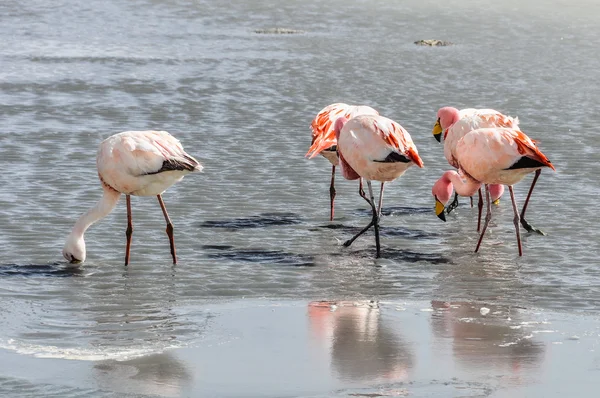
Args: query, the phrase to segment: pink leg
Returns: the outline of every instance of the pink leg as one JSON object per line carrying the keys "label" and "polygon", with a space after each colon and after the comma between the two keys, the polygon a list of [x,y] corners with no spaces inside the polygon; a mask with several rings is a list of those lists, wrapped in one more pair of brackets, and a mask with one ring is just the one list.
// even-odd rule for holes
{"label": "pink leg", "polygon": [[519,213],[514,194],[512,186],[509,186],[509,190],[513,207],[514,213],[514,222],[516,233],[518,246],[519,256],[522,256],[522,246],[520,236],[519,218]]}
{"label": "pink leg", "polygon": [[480,246],[490,220],[491,220],[491,203],[488,185],[486,183],[485,187],[486,193],[487,207],[487,211],[484,224],[482,230],[481,234],[476,247],[475,252],[478,252]]}
{"label": "pink leg", "polygon": [[478,205],[478,217],[477,232],[481,231],[480,230],[482,213],[483,205],[483,197],[482,193],[481,188],[479,188],[478,193],[479,198]]}
{"label": "pink leg", "polygon": [[125,265],[126,266],[129,264],[130,252],[132,233],[133,232],[132,219],[131,206],[130,195],[126,195],[127,218],[128,223],[126,231],[126,238],[127,238],[126,242]]}
{"label": "pink leg", "polygon": [[173,234],[173,226],[171,221],[168,215],[166,208],[162,199],[160,193],[157,197],[165,218],[167,225],[166,232],[169,238],[170,243],[170,247],[173,260],[173,264],[177,264],[176,252]]}
{"label": "pink leg", "polygon": [[378,212],[378,218],[381,218],[382,206],[383,197],[384,191],[384,183],[382,182],[381,184],[379,201],[378,204],[378,209],[377,214]]}
{"label": "pink leg", "polygon": [[335,170],[336,166],[332,164],[332,170],[330,188],[330,221],[333,221],[334,217],[334,200],[336,196],[336,191],[334,186],[335,174]]}
{"label": "pink leg", "polygon": [[378,217],[377,210],[374,203],[374,196],[371,183],[368,179],[367,184],[369,189],[370,199],[365,195],[364,190],[362,190],[362,178],[361,180],[360,189],[359,193],[370,205],[372,209],[373,215],[371,222],[357,234],[353,237],[344,243],[344,246],[347,247],[351,245],[357,238],[363,234],[373,225],[375,230],[376,250],[376,258],[380,258],[380,243],[379,230]]}

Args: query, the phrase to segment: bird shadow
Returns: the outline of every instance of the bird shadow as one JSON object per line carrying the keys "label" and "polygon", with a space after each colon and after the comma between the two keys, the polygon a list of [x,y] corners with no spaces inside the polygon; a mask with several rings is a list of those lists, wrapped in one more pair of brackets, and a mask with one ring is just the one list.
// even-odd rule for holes
{"label": "bird shadow", "polygon": [[44,264],[28,264],[24,265],[14,264],[6,264],[0,265],[0,277],[7,276],[22,276],[27,277],[34,276],[57,277],[73,277],[84,276],[84,272],[81,268],[71,267],[65,267],[63,263],[55,262],[56,263]]}
{"label": "bird shadow", "polygon": [[[446,264],[451,263],[450,259],[441,255],[430,253],[423,253],[410,250],[381,247],[381,254],[380,258],[402,262],[416,263],[419,262],[427,262],[433,264]],[[360,257],[373,257],[375,252],[375,248],[366,248],[357,250],[351,252],[351,254]]]}
{"label": "bird shadow", "polygon": [[[386,225],[380,227],[380,236],[399,237],[397,236],[415,239],[433,239],[437,238],[441,235],[436,232],[427,232],[422,230],[409,228],[398,226],[384,226]],[[358,233],[363,228],[355,226],[349,226],[341,224],[325,224],[311,229],[311,231],[316,231],[319,229],[325,229],[338,230],[352,234]]]}
{"label": "bird shadow", "polygon": [[291,266],[316,266],[312,255],[292,253],[280,250],[254,249],[237,249],[231,246],[223,245],[206,245],[202,248],[213,252],[206,253],[208,257],[214,259],[223,259],[232,260],[238,262],[246,262],[264,264],[269,264]]}
{"label": "bird shadow", "polygon": [[[409,215],[424,214],[433,213],[434,210],[433,207],[423,207],[401,206],[391,206],[387,207],[383,207],[381,214],[384,216],[394,216]],[[373,211],[369,208],[360,208],[354,210],[353,213],[359,215],[364,215],[371,216]]]}
{"label": "bird shadow", "polygon": [[265,213],[255,216],[235,218],[232,219],[205,221],[199,225],[204,228],[221,228],[230,230],[245,229],[260,228],[274,226],[296,225],[302,222],[301,218],[297,215],[293,213],[286,212],[276,213]]}

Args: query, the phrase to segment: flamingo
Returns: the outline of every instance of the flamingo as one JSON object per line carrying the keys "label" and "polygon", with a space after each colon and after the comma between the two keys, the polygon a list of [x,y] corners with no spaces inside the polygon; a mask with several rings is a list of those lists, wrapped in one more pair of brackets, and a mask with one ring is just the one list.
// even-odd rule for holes
{"label": "flamingo", "polygon": [[[344,115],[336,120],[334,126],[335,135],[337,140],[337,148],[342,174],[345,178],[350,180],[361,179],[359,191],[360,196],[368,202],[372,209],[373,213],[371,222],[355,236],[344,243],[347,248],[353,241],[373,226],[375,231],[376,251],[376,259],[380,256],[379,220],[383,196],[383,187],[385,182],[394,180],[399,177],[413,164],[423,168],[423,163],[409,133],[399,124],[392,120],[382,116],[374,115],[360,115],[348,120]],[[379,201],[379,210],[375,206],[371,180],[376,180],[382,183]],[[370,197],[366,196],[362,186],[362,178],[366,179]]]}
{"label": "flamingo", "polygon": [[103,195],[99,202],[79,218],[68,236],[63,249],[63,255],[71,264],[85,262],[86,252],[84,233],[92,224],[106,216],[114,209],[121,195],[126,194],[127,218],[125,265],[129,263],[131,240],[133,228],[132,224],[130,196],[157,196],[167,224],[166,232],[169,238],[173,264],[177,263],[176,253],[173,235],[173,226],[168,214],[161,195],[165,190],[191,172],[199,172],[203,169],[198,161],[186,153],[178,140],[165,131],[127,131],[110,136],[100,144],[97,156],[98,175],[103,189]]}
{"label": "flamingo", "polygon": [[[461,110],[451,107],[444,107],[439,109],[437,114],[438,118],[432,132],[435,138],[439,143],[444,132],[444,154],[449,163],[456,169],[455,148],[459,140],[468,132],[479,128],[492,127],[505,127],[518,129],[518,118],[512,118],[492,109],[479,109],[469,108]],[[525,214],[533,189],[542,170],[537,169],[522,210],[520,222],[528,232],[535,232],[545,236],[545,233],[532,225],[525,219]],[[493,183],[490,187],[490,192],[492,196],[492,201],[497,204],[504,190],[504,187],[495,187]],[[479,200],[478,205],[479,211],[477,232],[479,231],[483,204],[481,191],[479,191]],[[448,213],[458,206],[458,194],[456,194],[454,200],[447,210]],[[498,195],[494,199],[494,194]]]}
{"label": "flamingo", "polygon": [[334,201],[336,194],[334,183],[336,166],[338,165],[337,146],[337,141],[334,130],[334,123],[337,118],[343,116],[348,119],[361,114],[379,115],[378,111],[368,106],[361,105],[357,106],[350,105],[343,103],[334,103],[322,109],[316,116],[311,123],[312,137],[311,145],[306,155],[310,158],[316,157],[319,153],[327,159],[332,165],[330,188],[330,221],[334,220]]}
{"label": "flamingo", "polygon": [[[480,128],[491,127],[505,127],[518,128],[518,118],[512,118],[492,109],[481,109],[469,108],[461,110],[451,107],[443,107],[438,110],[438,119],[433,129],[433,135],[440,143],[442,132],[444,132],[444,154],[449,164],[454,167],[458,168],[454,152],[457,142],[466,134],[470,131]],[[504,186],[492,186],[490,188],[493,203],[497,204],[504,191]],[[481,190],[479,190],[478,215],[477,231],[481,230],[480,229],[483,201]],[[458,206],[458,194],[457,192],[452,203],[446,210],[448,214]],[[471,206],[473,206],[473,200],[471,196]]]}
{"label": "flamingo", "polygon": [[436,212],[438,216],[443,213],[445,205],[451,197],[453,188],[462,196],[470,196],[479,190],[482,184],[485,184],[487,207],[486,217],[475,252],[478,251],[491,217],[491,205],[489,184],[500,184],[508,186],[514,211],[514,221],[518,246],[519,256],[523,256],[519,228],[520,217],[514,195],[513,185],[522,180],[527,174],[539,170],[543,167],[548,167],[555,170],[554,166],[529,137],[517,129],[495,127],[497,128],[485,128],[474,130],[466,134],[457,144],[455,148],[455,153],[458,164],[458,172],[453,170],[446,171],[434,185],[432,191],[436,201]]}

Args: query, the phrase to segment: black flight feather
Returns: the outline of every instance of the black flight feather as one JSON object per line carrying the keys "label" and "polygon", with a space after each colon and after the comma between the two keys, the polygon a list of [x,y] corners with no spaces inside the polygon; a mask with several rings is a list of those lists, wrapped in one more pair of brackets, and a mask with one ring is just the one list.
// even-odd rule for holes
{"label": "black flight feather", "polygon": [[178,170],[181,171],[194,171],[199,164],[196,160],[188,156],[184,155],[184,158],[176,158],[168,159],[164,161],[161,168],[155,172],[151,172],[147,173],[148,175],[157,174],[162,172]]}
{"label": "black flight feather", "polygon": [[513,169],[534,168],[545,166],[546,165],[542,163],[537,160],[525,156],[523,157],[522,157],[516,162],[513,165],[506,169],[507,170]]}
{"label": "black flight feather", "polygon": [[375,162],[390,163],[399,162],[404,163],[408,163],[412,160],[407,157],[399,153],[393,151],[383,160],[375,160]]}

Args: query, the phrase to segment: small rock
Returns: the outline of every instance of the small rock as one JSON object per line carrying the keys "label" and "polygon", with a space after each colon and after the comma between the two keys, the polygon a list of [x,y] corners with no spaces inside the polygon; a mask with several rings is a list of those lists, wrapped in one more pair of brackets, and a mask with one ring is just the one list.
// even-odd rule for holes
{"label": "small rock", "polygon": [[454,44],[448,41],[445,41],[433,39],[429,39],[427,40],[419,40],[414,42],[414,44],[421,46],[450,46]]}
{"label": "small rock", "polygon": [[480,310],[481,315],[485,316],[486,315],[490,312],[490,309],[485,307],[481,307]]}
{"label": "small rock", "polygon": [[272,28],[256,29],[254,32],[258,34],[299,34],[306,33],[302,30],[290,29],[286,28],[274,27],[276,28]]}

